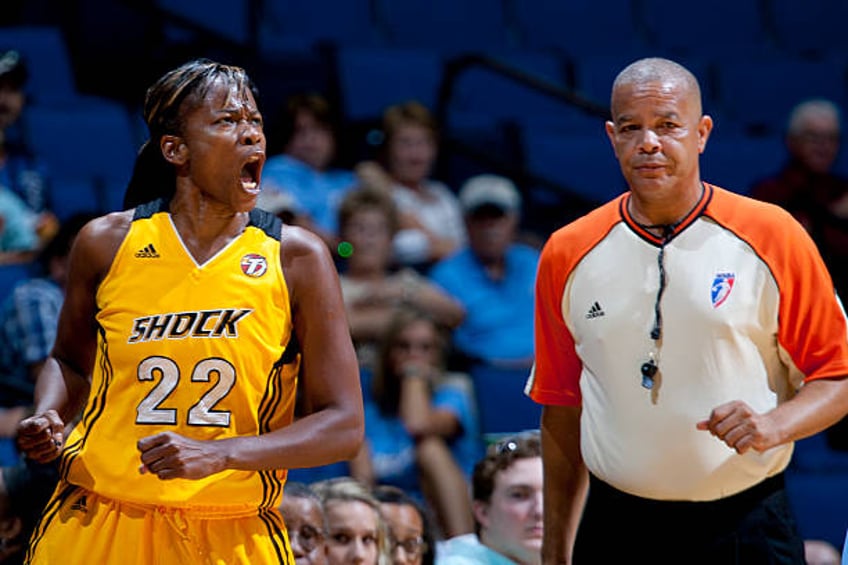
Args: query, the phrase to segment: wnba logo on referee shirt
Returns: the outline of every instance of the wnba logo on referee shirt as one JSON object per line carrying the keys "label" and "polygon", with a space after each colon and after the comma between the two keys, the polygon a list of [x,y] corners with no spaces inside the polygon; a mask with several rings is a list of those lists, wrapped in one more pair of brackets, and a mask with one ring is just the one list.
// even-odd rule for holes
{"label": "wnba logo on referee shirt", "polygon": [[717,273],[711,285],[711,301],[714,308],[717,308],[725,302],[731,293],[735,280],[735,273]]}
{"label": "wnba logo on referee shirt", "polygon": [[241,270],[247,275],[253,277],[262,277],[267,271],[268,267],[266,258],[264,256],[257,254],[247,254],[241,260]]}

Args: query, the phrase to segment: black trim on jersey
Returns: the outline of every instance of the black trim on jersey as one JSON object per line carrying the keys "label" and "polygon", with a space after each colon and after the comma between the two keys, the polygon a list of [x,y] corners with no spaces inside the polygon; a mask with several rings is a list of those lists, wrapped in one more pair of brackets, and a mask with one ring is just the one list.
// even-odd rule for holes
{"label": "black trim on jersey", "polygon": [[301,350],[296,334],[293,331],[290,335],[290,339],[286,346],[286,347],[278,361],[275,364],[275,366],[280,365],[290,364],[296,361],[297,356]]}
{"label": "black trim on jersey", "polygon": [[98,330],[101,337],[100,343],[101,357],[100,367],[103,377],[96,393],[90,403],[89,408],[82,416],[82,422],[85,426],[86,432],[77,442],[67,446],[63,453],[60,468],[60,478],[66,480],[72,464],[82,449],[92,431],[94,425],[104,411],[106,404],[106,396],[113,377],[113,371],[109,357],[105,329],[98,324]]}
{"label": "black trim on jersey", "polygon": [[[667,227],[671,228],[671,232],[667,233],[664,229],[663,235],[658,236],[648,230],[641,224],[635,220],[629,212],[627,204],[632,196],[629,193],[619,201],[619,212],[626,225],[628,225],[634,233],[647,242],[657,247],[661,247],[672,240],[689,226],[693,224],[704,212],[712,198],[713,192],[713,186],[707,183],[702,183],[703,191],[699,200],[689,212],[677,222]],[[650,226],[653,227],[662,227],[660,226]]]}
{"label": "black trim on jersey", "polygon": [[[271,422],[283,399],[284,388],[283,377],[283,364],[275,363],[267,380],[266,388],[258,410],[258,425],[260,434],[271,432]],[[277,470],[264,470],[259,472],[263,487],[263,497],[259,507],[269,507],[277,498],[283,489],[283,482],[277,476]]]}
{"label": "black trim on jersey", "polygon": [[264,523],[268,531],[270,540],[273,545],[279,561],[279,563],[287,565],[289,564],[288,556],[290,552],[286,542],[286,537],[284,534],[284,527],[278,517],[279,515],[268,509],[260,509],[259,516],[260,520]]}
{"label": "black trim on jersey", "polygon": [[279,241],[281,232],[282,222],[277,216],[259,208],[254,208],[249,213],[249,225],[261,230],[269,237]]}
{"label": "black trim on jersey", "polygon": [[133,217],[133,221],[141,219],[146,219],[159,212],[166,211],[169,209],[168,204],[163,197],[140,205],[135,208]]}
{"label": "black trim on jersey", "polygon": [[[259,208],[253,208],[249,213],[249,220],[248,225],[261,230],[269,237],[279,241],[280,237],[282,222],[277,216]],[[160,198],[137,206],[134,211],[133,220],[144,219],[150,218],[156,213],[169,211],[169,204],[164,198]]]}
{"label": "black trim on jersey", "polygon": [[31,541],[25,555],[24,563],[30,563],[35,553],[37,546],[43,537],[50,524],[58,515],[60,510],[64,504],[80,487],[65,482],[63,486],[57,487],[56,491],[46,505],[40,517],[33,530],[31,537]]}

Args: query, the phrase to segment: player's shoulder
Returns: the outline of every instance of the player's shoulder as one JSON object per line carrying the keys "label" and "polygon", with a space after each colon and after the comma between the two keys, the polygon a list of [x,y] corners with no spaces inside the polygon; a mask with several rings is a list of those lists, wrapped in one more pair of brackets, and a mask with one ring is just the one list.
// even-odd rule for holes
{"label": "player's shoulder", "polygon": [[81,245],[100,247],[112,247],[117,248],[126,236],[132,223],[133,215],[132,209],[123,211],[113,212],[89,220],[80,230],[76,240]]}
{"label": "player's shoulder", "polygon": [[76,258],[77,263],[94,272],[105,274],[111,265],[121,245],[130,229],[133,218],[133,210],[124,210],[97,217],[87,222],[80,230],[74,241],[72,249],[72,258]]}
{"label": "player's shoulder", "polygon": [[281,244],[281,255],[292,259],[329,254],[326,245],[323,240],[314,233],[302,227],[286,224],[282,224],[280,228],[279,236]]}

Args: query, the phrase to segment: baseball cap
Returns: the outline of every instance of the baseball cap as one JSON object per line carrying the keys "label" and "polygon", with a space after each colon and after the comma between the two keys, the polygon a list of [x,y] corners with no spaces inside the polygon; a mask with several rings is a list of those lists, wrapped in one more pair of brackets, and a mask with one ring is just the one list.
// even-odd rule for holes
{"label": "baseball cap", "polygon": [[505,177],[491,174],[482,174],[470,178],[463,184],[458,197],[463,210],[467,214],[485,205],[494,206],[508,213],[517,212],[521,205],[521,197],[513,182]]}
{"label": "baseball cap", "polygon": [[26,82],[28,77],[28,73],[22,56],[17,50],[11,49],[0,49],[0,82],[10,84],[17,88],[22,88]]}

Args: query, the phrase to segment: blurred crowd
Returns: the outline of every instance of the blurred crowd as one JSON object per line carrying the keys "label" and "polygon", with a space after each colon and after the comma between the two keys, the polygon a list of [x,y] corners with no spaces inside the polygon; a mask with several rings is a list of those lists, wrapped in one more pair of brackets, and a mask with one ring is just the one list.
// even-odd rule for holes
{"label": "blurred crowd", "polygon": [[[283,150],[266,161],[258,206],[320,235],[336,259],[352,339],[358,356],[366,417],[366,446],[352,461],[323,468],[291,470],[282,508],[297,564],[538,563],[542,536],[542,467],[537,429],[540,410],[520,393],[533,362],[533,301],[538,245],[528,245],[519,227],[532,224],[532,218],[522,218],[522,194],[512,179],[493,174],[475,175],[456,187],[432,177],[439,152],[439,125],[425,106],[412,100],[385,109],[381,143],[372,157],[352,165],[340,163],[339,133],[334,110],[320,93],[303,93],[282,103],[282,127],[265,132]],[[14,444],[15,425],[30,412],[35,376],[50,351],[62,302],[68,257],[75,234],[97,211],[75,215],[61,222],[46,195],[51,173],[27,144],[18,123],[25,108],[26,65],[14,50],[0,52],[0,267],[24,266],[27,275],[0,295],[0,466],[0,561],[19,553],[56,476],[56,470],[20,459]],[[733,187],[786,208],[806,226],[822,252],[840,296],[848,294],[848,180],[833,172],[841,141],[840,108],[825,99],[800,102],[786,121],[786,156],[753,187]],[[827,432],[832,448],[848,451],[848,424],[841,423]]]}

